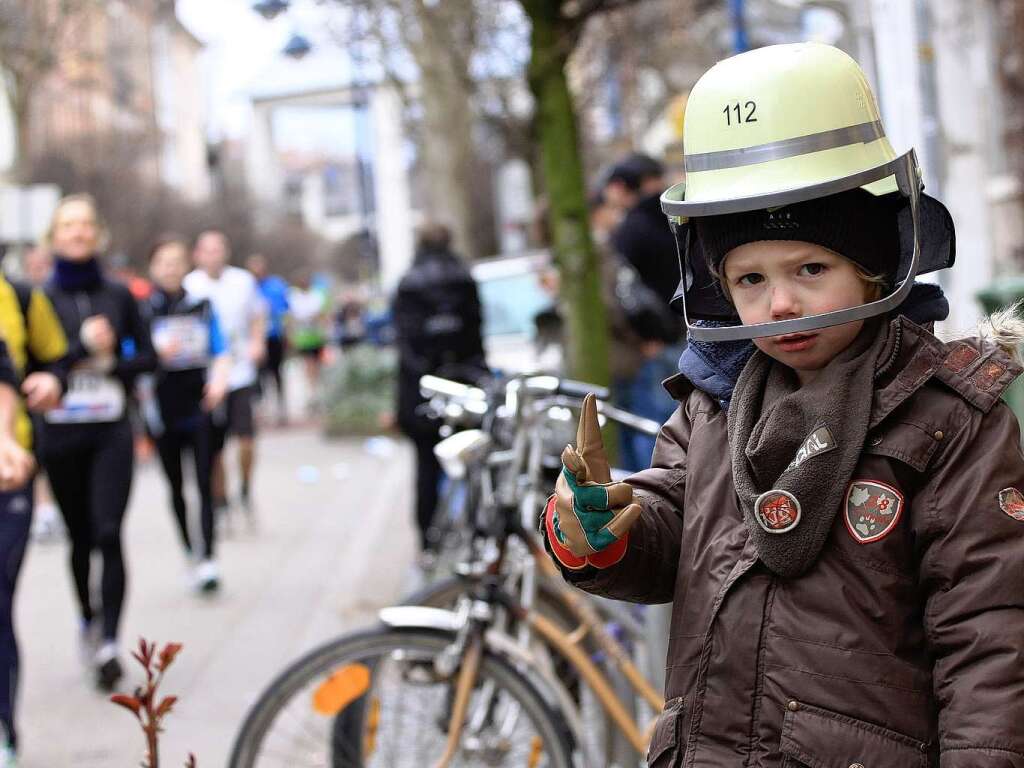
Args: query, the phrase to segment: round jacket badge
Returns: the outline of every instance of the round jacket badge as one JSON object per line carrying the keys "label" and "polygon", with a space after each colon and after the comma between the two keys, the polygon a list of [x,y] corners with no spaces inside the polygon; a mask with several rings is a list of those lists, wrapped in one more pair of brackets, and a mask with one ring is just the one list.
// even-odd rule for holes
{"label": "round jacket badge", "polygon": [[1000,508],[1009,516],[1017,521],[1024,522],[1024,496],[1020,491],[1012,487],[1001,490],[999,496],[999,500]]}
{"label": "round jacket badge", "polygon": [[769,533],[776,534],[788,532],[798,525],[801,515],[801,508],[799,502],[793,494],[783,490],[774,489],[761,494],[757,499],[754,505],[754,517],[762,528]]}
{"label": "round jacket badge", "polygon": [[903,495],[896,489],[882,482],[871,480],[856,480],[849,485],[845,502],[844,517],[847,529],[856,542],[865,544],[881,540],[894,529],[901,516],[904,503]]}

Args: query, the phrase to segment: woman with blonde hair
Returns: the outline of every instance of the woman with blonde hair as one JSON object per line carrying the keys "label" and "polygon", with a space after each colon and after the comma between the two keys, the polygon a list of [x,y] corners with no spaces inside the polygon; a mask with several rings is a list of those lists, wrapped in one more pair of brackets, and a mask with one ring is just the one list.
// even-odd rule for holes
{"label": "woman with blonde hair", "polygon": [[[110,691],[122,675],[116,642],[125,592],[126,576],[121,540],[121,527],[129,497],[133,467],[133,441],[125,403],[137,374],[155,369],[157,361],[145,324],[127,287],[104,276],[99,259],[108,239],[94,200],[89,195],[74,195],[64,198],[56,208],[46,238],[55,258],[55,270],[46,290],[68,338],[71,367],[68,388],[60,406],[46,415],[39,435],[40,453],[71,540],[71,569],[81,613],[81,642],[84,659],[93,666],[98,687]],[[101,600],[97,606],[90,592],[90,558],[95,549],[102,555]]]}

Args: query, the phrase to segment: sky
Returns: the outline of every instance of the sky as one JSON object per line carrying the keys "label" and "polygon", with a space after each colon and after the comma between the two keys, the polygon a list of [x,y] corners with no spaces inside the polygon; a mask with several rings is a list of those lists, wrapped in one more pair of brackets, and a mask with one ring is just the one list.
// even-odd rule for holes
{"label": "sky", "polygon": [[[334,86],[347,82],[348,60],[325,31],[328,11],[305,0],[297,0],[289,12],[269,22],[252,10],[250,0],[178,0],[178,15],[183,24],[205,44],[203,60],[206,77],[210,139],[245,139],[252,119],[251,96],[257,94],[279,94]],[[354,144],[351,110],[332,108],[317,110],[280,107],[274,118],[275,139],[280,149],[343,155],[351,154]],[[313,41],[314,51],[302,61],[293,61],[280,53],[290,37],[296,31]]]}

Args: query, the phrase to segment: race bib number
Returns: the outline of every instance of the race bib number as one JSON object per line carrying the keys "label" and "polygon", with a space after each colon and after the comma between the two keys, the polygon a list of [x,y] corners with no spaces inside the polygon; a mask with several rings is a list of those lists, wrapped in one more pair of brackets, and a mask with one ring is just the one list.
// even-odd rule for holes
{"label": "race bib number", "polygon": [[152,337],[154,346],[159,352],[163,367],[168,370],[184,370],[204,368],[209,364],[210,358],[209,352],[210,342],[209,327],[203,319],[194,315],[163,316],[153,320]]}
{"label": "race bib number", "polygon": [[46,422],[57,424],[110,422],[119,420],[124,415],[125,401],[124,388],[120,381],[112,377],[89,371],[72,371],[68,384],[68,389],[58,407],[45,414]]}

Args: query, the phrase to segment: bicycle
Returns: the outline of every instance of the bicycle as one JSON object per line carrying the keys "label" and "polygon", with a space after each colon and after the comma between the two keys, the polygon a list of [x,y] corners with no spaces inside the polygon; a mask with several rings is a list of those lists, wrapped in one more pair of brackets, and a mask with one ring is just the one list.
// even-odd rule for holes
{"label": "bicycle", "polygon": [[[606,628],[596,609],[566,584],[550,580],[559,607],[578,624],[571,632],[530,606],[536,584],[529,564],[511,576],[504,568],[519,547],[530,555],[519,562],[538,564],[550,575],[555,568],[519,519],[529,505],[531,492],[521,493],[522,473],[505,472],[499,493],[486,493],[483,507],[496,513],[489,519],[484,515],[474,537],[475,557],[460,572],[462,594],[457,611],[405,605],[381,611],[382,627],[341,638],[305,656],[280,675],[252,708],[238,736],[230,764],[235,768],[300,764],[292,751],[285,763],[272,763],[278,743],[314,751],[317,761],[304,764],[325,766],[404,765],[398,753],[411,744],[401,738],[403,726],[421,726],[412,764],[422,765],[419,754],[441,755],[435,766],[462,764],[550,766],[597,765],[592,756],[585,756],[577,704],[537,647],[536,638],[555,653],[596,696],[601,706],[638,754],[644,753],[654,720],[644,728],[617,698],[610,679],[580,646],[586,637],[600,649],[656,714],[664,703]],[[507,384],[506,404],[512,415],[535,415],[579,402],[582,386],[544,376]],[[538,442],[527,438],[524,418],[514,425],[510,450],[489,450],[488,467],[538,467]],[[422,714],[404,718],[395,712],[406,703]],[[606,413],[634,423],[635,418],[605,406]],[[520,601],[506,587],[513,580],[524,598]],[[403,743],[396,747],[381,740],[382,733]],[[307,718],[310,709],[320,717]]]}

